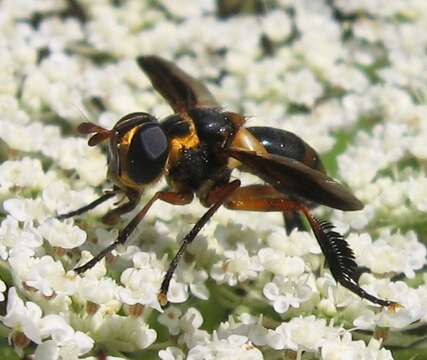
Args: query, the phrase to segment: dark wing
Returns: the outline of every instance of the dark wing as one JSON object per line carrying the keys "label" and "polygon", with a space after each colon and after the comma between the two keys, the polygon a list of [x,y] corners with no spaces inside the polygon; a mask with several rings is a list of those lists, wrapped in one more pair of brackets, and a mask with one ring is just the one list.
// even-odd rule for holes
{"label": "dark wing", "polygon": [[334,208],[347,211],[354,210],[359,210],[363,208],[363,203],[353,195],[350,191],[330,177],[323,173],[311,168],[296,160],[289,158],[271,154],[263,154],[238,148],[231,148],[227,151],[229,156],[240,161],[246,169],[274,187],[279,191],[285,194],[294,194],[308,200]]}
{"label": "dark wing", "polygon": [[170,61],[161,58],[157,56],[141,56],[136,59],[139,66],[149,78],[153,86],[163,97],[169,104],[176,113],[185,112],[189,109],[202,106],[213,107],[219,107],[215,99],[203,83],[189,75]]}

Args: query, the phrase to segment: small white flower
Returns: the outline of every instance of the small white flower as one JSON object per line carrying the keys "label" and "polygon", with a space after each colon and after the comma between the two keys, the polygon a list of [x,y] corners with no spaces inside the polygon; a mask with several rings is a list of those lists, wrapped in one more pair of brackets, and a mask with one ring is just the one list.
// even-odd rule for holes
{"label": "small white flower", "polygon": [[24,304],[23,300],[19,297],[14,287],[11,287],[8,292],[7,314],[1,317],[0,318],[4,325],[16,331],[23,332],[27,338],[38,344],[40,344],[42,340],[42,336],[40,328],[40,321],[42,317],[42,312],[39,306],[31,301]]}
{"label": "small white flower", "polygon": [[62,263],[54,260],[51,256],[44,256],[39,258],[20,256],[19,255],[11,257],[10,262],[13,268],[15,276],[27,286],[31,288],[39,290],[44,296],[49,297],[55,293],[66,294],[73,294],[78,286],[78,279],[70,278],[66,276]]}
{"label": "small white flower", "polygon": [[91,350],[95,341],[85,334],[79,331],[75,331],[61,316],[55,315],[47,315],[40,321],[40,328],[44,339],[50,337],[51,339],[44,342],[37,347],[35,354],[35,359],[45,359],[45,356],[53,356],[52,359],[76,359]]}
{"label": "small white flower", "polygon": [[373,337],[371,337],[367,346],[364,351],[364,357],[369,359],[369,358],[373,359],[377,358],[383,360],[392,360],[393,358],[391,351],[383,348],[380,348],[382,342],[378,340]]}
{"label": "small white flower", "polygon": [[227,322],[222,322],[219,327],[217,335],[219,339],[225,339],[234,334],[239,335],[246,336],[248,340],[257,346],[262,346],[266,345],[267,341],[267,330],[262,324],[262,316],[257,318],[246,313],[242,313],[239,318],[239,321],[235,321],[231,315]]}
{"label": "small white flower", "polygon": [[416,289],[410,288],[406,283],[399,281],[393,283],[386,279],[375,279],[371,274],[363,274],[360,279],[361,285],[370,293],[382,298],[393,300],[404,307],[395,309],[384,308],[381,312],[375,313],[371,311],[362,311],[360,315],[354,319],[354,325],[363,329],[373,329],[377,326],[394,329],[401,329],[421,319],[425,315],[425,311],[421,298],[422,288]]}
{"label": "small white flower", "polygon": [[201,314],[196,308],[190,307],[186,312],[180,319],[179,321],[180,325],[180,328],[185,332],[193,332],[201,326],[203,322],[203,318]]}
{"label": "small white flower", "polygon": [[42,188],[45,180],[45,175],[43,171],[41,162],[37,159],[32,159],[28,157],[24,157],[22,160],[11,160],[3,162],[0,166],[0,188],[3,190],[7,189],[8,190],[13,187]]}
{"label": "small white flower", "polygon": [[240,282],[250,279],[254,279],[258,273],[262,269],[256,256],[251,257],[243,244],[238,244],[236,250],[225,251],[224,255],[227,259],[216,263],[212,266],[211,277],[219,283],[227,283],[231,286],[233,286]]}
{"label": "small white flower", "polygon": [[292,277],[296,277],[302,274],[304,270],[305,265],[303,260],[299,257],[295,257],[285,256],[283,252],[279,252],[272,248],[263,248],[258,251],[258,257],[261,265],[264,269],[269,271],[276,275],[279,275]]}
{"label": "small white flower", "polygon": [[[43,202],[45,205],[52,213],[63,214],[73,211],[89,203],[99,197],[92,189],[85,189],[77,191],[71,190],[68,184],[62,181],[58,180],[50,183],[43,189],[42,196]],[[91,210],[88,214],[103,214],[107,208],[109,208],[116,199],[111,199]]]}
{"label": "small white flower", "polygon": [[303,19],[304,25],[301,20],[298,25],[305,27],[300,39],[296,42],[293,49],[297,56],[303,56],[309,66],[322,71],[336,65],[337,60],[345,56],[347,49],[342,47],[339,38],[339,33],[335,33],[337,24],[328,20],[321,16],[317,16],[313,17],[307,17]]}
{"label": "small white flower", "polygon": [[58,166],[62,167],[63,169],[76,171],[83,181],[84,181],[91,186],[97,186],[104,182],[105,180],[107,166],[106,162],[106,158],[101,152],[99,148],[89,147],[84,139],[74,139],[70,138],[66,139],[62,139],[58,137],[50,142],[44,144],[43,153],[56,161]]}
{"label": "small white flower", "polygon": [[[79,276],[84,277],[89,277],[93,278],[100,279],[106,275],[107,271],[105,257],[98,262],[91,268]],[[79,260],[75,267],[77,267],[81,266],[85,264],[93,258],[93,253],[92,255],[89,251],[83,250],[80,255],[81,255]]]}
{"label": "small white flower", "polygon": [[43,237],[49,242],[51,246],[67,249],[72,249],[78,247],[84,243],[86,239],[86,233],[78,227],[68,222],[63,222],[56,219],[48,219],[38,227],[38,230]]}
{"label": "small white flower", "polygon": [[106,304],[112,301],[117,299],[118,295],[119,287],[112,278],[106,278],[98,279],[91,277],[84,277],[79,281],[78,291],[80,298],[91,302],[99,305]]}
{"label": "small white flower", "polygon": [[336,140],[334,138],[325,126],[319,122],[317,118],[312,115],[294,114],[287,119],[288,123],[287,130],[293,132],[300,137],[306,141],[310,143],[310,145],[314,147],[318,153],[322,154],[331,150]]}
{"label": "small white flower", "polygon": [[356,304],[360,304],[361,298],[342,286],[339,286],[329,271],[325,271],[322,276],[317,278],[315,281],[316,285],[315,285],[321,296],[321,299],[318,305],[317,305],[320,310],[327,314],[333,315],[342,308],[347,307],[351,307]]}
{"label": "small white flower", "polygon": [[275,311],[279,313],[284,313],[291,307],[298,308],[300,304],[306,301],[311,297],[313,292],[310,286],[307,285],[303,276],[300,276],[297,280],[279,275],[274,277],[273,282],[269,282],[264,286],[263,293],[273,306]]}
{"label": "small white flower", "polygon": [[226,339],[217,339],[215,335],[211,341],[203,345],[198,345],[190,349],[187,358],[189,360],[216,359],[237,359],[260,360],[264,358],[260,350],[253,345],[248,341],[247,337],[238,335],[231,335]]}
{"label": "small white flower", "polygon": [[[158,295],[163,278],[164,272],[164,264],[157,259],[154,253],[140,252],[134,255],[133,260],[135,267],[126,269],[121,275],[120,281],[125,287],[119,289],[119,296],[122,302],[129,305],[133,305],[137,303],[149,306],[162,312],[158,299]],[[172,279],[170,285],[168,293],[168,301],[173,302],[184,302],[188,297],[188,290],[185,284],[179,283]]]}
{"label": "small white flower", "polygon": [[[353,30],[355,37],[357,37],[372,43],[379,41],[381,36],[382,26],[378,24],[378,22],[371,20],[367,18],[362,18],[355,21],[353,26]],[[342,2],[344,1],[339,1]]]}
{"label": "small white flower", "polygon": [[380,342],[372,337],[367,347],[363,341],[352,341],[350,333],[345,333],[342,337],[338,337],[334,339],[330,338],[326,340],[321,349],[322,358],[334,360],[347,359],[371,359],[392,360],[393,358],[390,350],[380,349]]}
{"label": "small white flower", "polygon": [[31,223],[25,223],[22,229],[16,219],[9,215],[3,220],[0,226],[0,256],[4,261],[8,258],[11,252],[20,253],[24,249],[28,249],[32,253],[34,249],[42,245],[43,239]]}
{"label": "small white flower", "polygon": [[115,348],[119,351],[131,352],[147,348],[149,346],[156,340],[157,335],[155,330],[149,328],[142,317],[124,317],[116,315],[112,315],[104,318],[102,322],[96,330],[97,338],[101,341],[110,342],[113,338],[116,342]]}
{"label": "small white flower", "polygon": [[177,335],[180,333],[179,318],[181,317],[182,313],[180,309],[176,307],[171,305],[161,314],[159,315],[158,320],[159,323],[167,327],[171,335]]}
{"label": "small white flower", "polygon": [[312,107],[317,99],[322,95],[323,91],[322,85],[317,81],[312,73],[309,70],[305,69],[298,72],[292,73],[287,74],[284,80],[284,86],[286,90],[286,95],[289,100],[290,101],[297,104],[301,104],[310,107]]}
{"label": "small white flower", "polygon": [[[45,126],[37,122],[23,125],[12,122],[3,122],[0,128],[0,135],[5,142],[13,149],[29,152],[37,152],[42,150],[45,145],[45,142],[55,142],[59,137],[59,128],[54,126]],[[30,170],[33,168],[31,167],[28,169],[22,169],[22,173],[31,176]],[[29,183],[28,179],[24,182]],[[22,141],[22,139],[26,139],[26,141]]]}
{"label": "small white flower", "polygon": [[[408,149],[412,155],[422,160],[426,160],[427,158],[427,150],[425,144],[425,140],[427,136],[427,128],[423,128],[425,129],[420,130],[417,136],[414,136],[408,146]],[[424,193],[425,189],[425,186],[426,185],[421,182],[417,187],[421,187],[421,188]],[[425,209],[420,211],[426,211],[425,208],[426,208],[424,203],[423,209]],[[420,197],[418,201],[422,201]]]}
{"label": "small white flower", "polygon": [[172,279],[170,283],[168,291],[167,296],[168,301],[174,303],[180,303],[185,302],[188,298],[189,295],[188,291],[188,287],[186,284],[178,282],[174,279]]}
{"label": "small white flower", "polygon": [[208,279],[208,275],[206,271],[202,270],[198,271],[193,269],[191,272],[192,280],[190,282],[187,276],[184,277],[185,281],[185,283],[189,283],[189,288],[192,294],[196,297],[203,300],[207,300],[209,297],[209,291],[207,287],[204,282]]}
{"label": "small white flower", "polygon": [[83,38],[83,34],[80,23],[74,19],[64,19],[62,20],[58,17],[53,17],[51,18],[47,18],[42,21],[35,36],[33,41],[36,43],[38,48],[49,47],[50,51],[57,52],[61,51],[66,47],[80,40]]}
{"label": "small white flower", "polygon": [[259,241],[259,235],[251,228],[247,226],[229,220],[229,217],[226,225],[218,224],[215,228],[214,234],[213,235],[215,238],[224,249],[228,249],[232,246],[236,246],[240,243],[242,239],[245,239],[245,247],[249,249],[256,248]]}
{"label": "small white flower", "polygon": [[[427,177],[422,176],[416,179],[411,177],[406,187],[408,197],[413,205],[417,210],[422,212],[427,213]],[[424,140],[422,140],[423,144],[423,148],[426,148]],[[427,138],[427,132],[425,138],[423,139]],[[427,159],[427,152],[426,157]]]}
{"label": "small white flower", "polygon": [[336,66],[329,68],[324,77],[331,83],[335,86],[342,88],[348,91],[362,92],[365,91],[369,84],[368,79],[364,76],[362,72],[352,67],[343,65],[336,65]]}
{"label": "small white flower", "polygon": [[302,350],[312,352],[317,352],[327,338],[336,338],[342,330],[339,329],[328,327],[325,320],[321,319],[317,319],[313,316],[306,317],[300,317],[291,319],[289,322],[280,324],[275,330],[269,330],[268,340],[269,345],[275,349],[290,349],[295,351]]}
{"label": "small white flower", "polygon": [[313,236],[308,231],[303,231],[293,230],[289,236],[286,236],[282,226],[274,228],[272,232],[268,237],[268,243],[271,248],[278,250],[282,252],[288,256],[300,257],[307,254],[320,254],[321,250],[317,242]]}
{"label": "small white flower", "polygon": [[362,352],[365,345],[363,341],[352,342],[350,333],[346,333],[343,337],[339,337],[336,339],[327,339],[322,346],[321,350],[322,358],[334,360],[343,359],[348,359],[357,358],[362,356]]}
{"label": "small white flower", "polygon": [[265,34],[273,41],[276,42],[286,40],[286,38],[290,36],[292,30],[292,26],[289,17],[285,12],[278,10],[268,12],[262,22]]}
{"label": "small white flower", "polygon": [[207,0],[201,1],[199,5],[195,6],[191,4],[184,0],[179,0],[171,2],[166,0],[161,0],[160,3],[173,15],[182,18],[190,19],[195,17],[200,16],[204,13],[211,12],[215,9],[215,5],[213,0]]}
{"label": "small white flower", "polygon": [[35,359],[39,360],[48,359],[56,360],[59,359],[60,354],[60,350],[58,346],[57,345],[56,341],[52,340],[47,340],[38,346],[34,354],[35,358]]}
{"label": "small white flower", "polygon": [[332,223],[338,222],[348,224],[349,227],[356,230],[360,230],[365,228],[375,217],[375,209],[373,204],[368,203],[362,210],[353,212],[349,212],[335,211],[333,213],[332,219]]}
{"label": "small white flower", "polygon": [[119,296],[122,302],[129,305],[134,305],[138,303],[149,306],[161,312],[160,304],[157,297],[162,279],[162,272],[158,269],[137,269],[129,268],[122,273],[120,281],[126,287],[119,289]]}
{"label": "small white flower", "polygon": [[[338,164],[340,176],[354,189],[358,189],[371,183],[379,171],[402,158],[410,140],[408,136],[408,128],[406,124],[387,123],[376,125],[370,134],[360,132],[356,137],[355,145],[348,148],[346,152],[338,157]],[[389,101],[394,101],[394,98],[378,99],[378,102],[387,102],[383,105],[386,107]],[[400,100],[396,98],[396,103]],[[380,109],[380,104],[376,106]],[[400,146],[395,146],[397,142]]]}
{"label": "small white flower", "polygon": [[6,211],[17,220],[22,222],[26,222],[36,220],[42,220],[46,218],[47,214],[46,209],[41,199],[37,198],[38,199],[9,199],[3,202],[3,206]]}
{"label": "small white flower", "polygon": [[426,322],[427,320],[427,306],[426,308],[427,302],[427,277],[424,273],[424,285],[420,286],[417,290],[417,292],[419,296],[421,305],[424,310],[425,308],[424,314],[421,319],[421,321]]}
{"label": "small white flower", "polygon": [[158,320],[161,324],[167,327],[171,335],[177,335],[183,332],[184,338],[191,336],[199,329],[203,322],[203,319],[201,314],[197,309],[193,308],[189,308],[182,316],[182,312],[177,308],[173,306],[169,306],[163,313],[159,315]]}
{"label": "small white flower", "polygon": [[416,275],[414,271],[423,267],[427,262],[426,255],[427,251],[424,245],[418,241],[416,234],[411,231],[405,234],[396,233],[392,234],[389,230],[384,230],[374,243],[368,233],[357,234],[353,233],[348,236],[347,240],[354,252],[359,265],[369,267],[375,274],[388,273],[393,272],[398,273],[402,272],[410,278]]}

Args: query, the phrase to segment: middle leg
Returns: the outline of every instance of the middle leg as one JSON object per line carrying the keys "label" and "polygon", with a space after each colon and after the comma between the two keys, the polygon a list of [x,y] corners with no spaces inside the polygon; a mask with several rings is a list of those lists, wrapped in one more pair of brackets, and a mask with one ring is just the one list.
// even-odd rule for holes
{"label": "middle leg", "polygon": [[158,294],[159,302],[162,306],[167,305],[167,293],[169,288],[170,282],[178,264],[188,245],[192,242],[203,227],[220,207],[240,186],[240,180],[235,180],[218,188],[217,196],[213,204],[196,223],[188,234],[184,238],[180,247],[171,262],[162,282],[159,295]]}
{"label": "middle leg", "polygon": [[105,248],[86,263],[74,269],[75,272],[79,274],[88,270],[92,267],[120,244],[124,244],[140,222],[141,222],[151,207],[158,199],[168,203],[176,205],[182,205],[189,204],[193,198],[193,193],[178,193],[167,191],[157,191],[147,203],[132,219],[119,233],[117,239],[111,244]]}

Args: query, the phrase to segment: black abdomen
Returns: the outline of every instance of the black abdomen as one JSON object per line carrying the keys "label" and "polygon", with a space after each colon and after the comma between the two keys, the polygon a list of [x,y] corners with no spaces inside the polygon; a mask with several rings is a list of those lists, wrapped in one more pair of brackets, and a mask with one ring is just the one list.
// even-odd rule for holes
{"label": "black abdomen", "polygon": [[294,159],[303,163],[309,167],[320,171],[325,172],[323,165],[316,151],[299,137],[293,133],[283,130],[270,127],[247,127],[248,131],[258,139],[269,153],[285,157]]}

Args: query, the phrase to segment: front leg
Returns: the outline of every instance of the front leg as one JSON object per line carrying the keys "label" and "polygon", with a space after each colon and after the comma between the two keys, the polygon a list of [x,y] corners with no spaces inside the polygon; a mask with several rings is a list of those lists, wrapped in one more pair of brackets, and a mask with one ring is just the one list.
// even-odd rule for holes
{"label": "front leg", "polygon": [[67,219],[76,216],[80,215],[89,211],[93,209],[104,202],[108,200],[117,194],[119,190],[117,189],[112,189],[114,190],[107,191],[100,197],[87,205],[84,206],[76,210],[63,214],[58,215],[57,214],[56,219],[61,220]]}
{"label": "front leg", "polygon": [[91,268],[104,257],[119,245],[125,243],[128,238],[145,216],[148,211],[156,200],[161,200],[174,205],[184,205],[190,203],[193,198],[193,193],[179,193],[164,191],[157,191],[154,195],[143,208],[119,233],[116,241],[105,248],[89,261],[83,265],[73,270],[79,274],[84,272]]}
{"label": "front leg", "polygon": [[105,192],[102,196],[90,203],[76,210],[72,211],[68,213],[58,215],[55,217],[59,220],[63,220],[66,219],[83,214],[91,210],[113,197],[117,194],[122,193],[128,198],[128,201],[121,205],[111,210],[105,214],[102,218],[102,223],[109,225],[113,225],[117,223],[120,216],[126,213],[131,211],[135,208],[139,201],[141,196],[141,193],[132,189],[127,189],[123,190],[117,187],[114,187],[113,190],[109,190]]}

